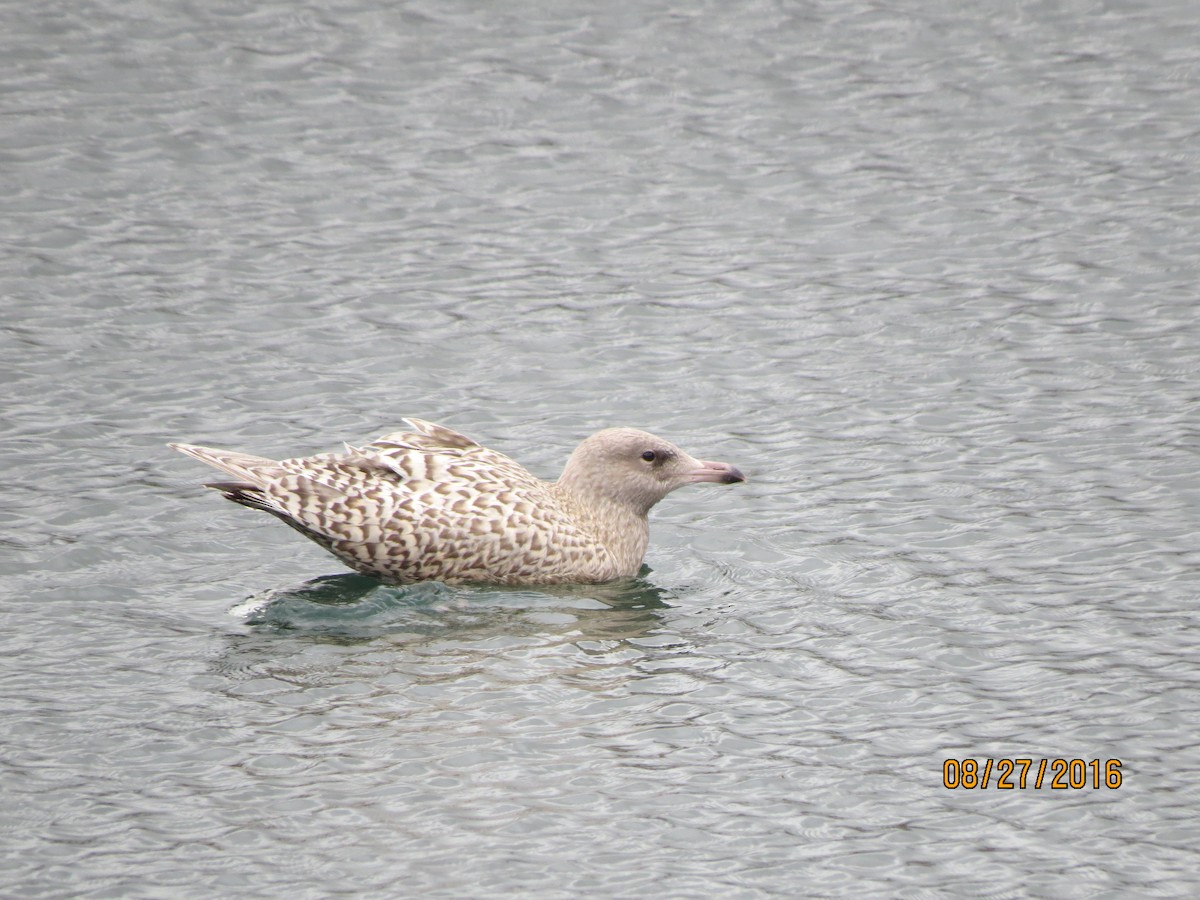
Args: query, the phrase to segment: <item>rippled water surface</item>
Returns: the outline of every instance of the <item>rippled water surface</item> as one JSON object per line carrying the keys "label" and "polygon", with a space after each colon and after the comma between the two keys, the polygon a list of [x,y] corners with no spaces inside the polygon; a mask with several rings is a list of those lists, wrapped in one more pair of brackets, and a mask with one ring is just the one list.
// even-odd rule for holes
{"label": "rippled water surface", "polygon": [[[1200,308],[1200,8],[1191,2],[831,3],[162,3],[4,2],[0,83],[0,384],[2,388],[0,891],[5,897],[428,896],[1194,896],[1200,889],[1200,671],[1198,667]],[[353,575],[288,529],[203,491],[201,467],[163,447],[178,439],[280,456],[324,450],[393,430],[405,414],[445,422],[553,477],[576,441],[602,425],[635,424],[744,469],[748,484],[680,490],[656,509],[646,570],[628,583],[544,591],[381,585]],[[1120,788],[946,789],[943,761],[1010,757],[1121,760]]]}

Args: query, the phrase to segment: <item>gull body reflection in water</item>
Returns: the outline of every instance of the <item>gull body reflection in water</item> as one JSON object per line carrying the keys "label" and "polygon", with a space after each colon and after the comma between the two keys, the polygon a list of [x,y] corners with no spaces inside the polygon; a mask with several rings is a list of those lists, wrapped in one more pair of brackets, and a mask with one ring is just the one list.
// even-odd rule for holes
{"label": "gull body reflection in water", "polygon": [[635,767],[646,752],[659,753],[655,731],[664,720],[639,717],[632,733],[627,708],[632,695],[687,692],[711,667],[711,660],[695,657],[690,640],[666,636],[663,616],[672,613],[675,597],[648,581],[645,567],[639,577],[603,585],[527,589],[447,586],[436,582],[393,587],[359,575],[334,575],[253,596],[231,610],[247,630],[223,636],[224,650],[211,662],[205,684],[211,710],[237,709],[236,723],[205,736],[212,754],[243,759],[251,773],[294,776],[286,793],[302,806],[322,773],[351,771],[378,799],[368,812],[389,830],[431,790],[453,794],[468,827],[512,826],[512,809],[490,786],[506,780],[534,800],[548,789],[587,794],[588,771],[606,755]]}
{"label": "gull body reflection in water", "polygon": [[414,639],[468,632],[477,637],[489,630],[505,634],[544,630],[555,625],[579,635],[616,639],[641,636],[661,622],[656,613],[669,607],[670,593],[645,580],[650,568],[643,566],[639,576],[598,585],[568,585],[513,588],[481,584],[465,586],[429,582],[400,586],[385,584],[376,579],[356,574],[338,574],[319,577],[292,587],[276,588],[248,597],[229,612],[257,630],[275,630],[369,640],[382,635],[409,635]]}

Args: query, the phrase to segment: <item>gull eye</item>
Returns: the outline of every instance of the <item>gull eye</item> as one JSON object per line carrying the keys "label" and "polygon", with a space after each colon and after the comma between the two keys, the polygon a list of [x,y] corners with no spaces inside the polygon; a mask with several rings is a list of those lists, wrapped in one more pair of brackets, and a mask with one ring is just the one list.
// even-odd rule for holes
{"label": "gull eye", "polygon": [[652,462],[656,460],[657,456],[656,452],[652,450],[645,450],[641,455],[642,459],[648,462]]}

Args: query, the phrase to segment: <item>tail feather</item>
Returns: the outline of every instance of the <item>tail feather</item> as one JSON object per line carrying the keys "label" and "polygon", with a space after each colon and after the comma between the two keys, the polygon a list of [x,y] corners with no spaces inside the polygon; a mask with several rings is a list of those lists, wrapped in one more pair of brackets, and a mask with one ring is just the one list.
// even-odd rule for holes
{"label": "tail feather", "polygon": [[289,513],[275,504],[256,485],[233,482],[212,482],[203,486],[221,491],[224,498],[249,508],[265,511],[335,554],[332,544],[332,538],[312,528],[295,518]]}
{"label": "tail feather", "polygon": [[276,514],[280,512],[279,508],[269,500],[258,486],[249,483],[233,482],[210,482],[203,485],[221,492],[224,498],[251,508],[261,509]]}
{"label": "tail feather", "polygon": [[[169,443],[169,447],[209,465],[233,477],[238,480],[207,482],[204,486],[220,491],[224,498],[249,508],[261,510],[274,516],[341,558],[343,554],[334,547],[335,537],[325,534],[295,516],[270,496],[271,483],[290,471],[275,460],[243,453],[182,443]],[[335,501],[343,498],[319,477],[319,473],[299,474],[292,472],[308,492]],[[368,459],[357,462],[363,465],[372,464],[387,467]]]}

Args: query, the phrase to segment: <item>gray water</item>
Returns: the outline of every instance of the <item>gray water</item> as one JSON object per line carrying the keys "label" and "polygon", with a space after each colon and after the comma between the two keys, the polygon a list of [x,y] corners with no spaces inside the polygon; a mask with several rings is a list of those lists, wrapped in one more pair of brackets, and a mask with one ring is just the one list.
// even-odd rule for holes
{"label": "gray water", "polygon": [[[6,897],[646,896],[1194,896],[1200,888],[1199,474],[1200,7],[1193,2],[565,3],[561,4],[9,1],[0,6],[0,247],[3,517],[0,521],[0,894]],[[200,488],[208,472],[162,446],[176,439],[282,456],[332,449],[395,429],[405,414],[447,423],[553,478],[575,442],[602,425],[639,425],[746,471],[748,484],[680,490],[655,510],[646,571],[633,583],[549,591],[383,587],[352,575],[290,530]],[[1121,760],[1120,788],[946,789],[945,759]]]}

